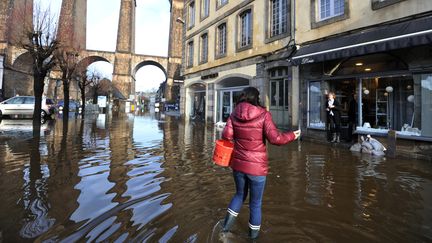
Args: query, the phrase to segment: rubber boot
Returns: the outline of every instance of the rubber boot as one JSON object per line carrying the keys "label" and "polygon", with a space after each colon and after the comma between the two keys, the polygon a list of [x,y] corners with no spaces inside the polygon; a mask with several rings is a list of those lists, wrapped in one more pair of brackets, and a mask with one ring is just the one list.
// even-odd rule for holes
{"label": "rubber boot", "polygon": [[336,143],[340,143],[340,135],[338,132],[336,135]]}
{"label": "rubber boot", "polygon": [[232,215],[229,213],[227,213],[223,224],[223,230],[221,231],[226,232],[230,231],[235,221],[236,217]]}
{"label": "rubber boot", "polygon": [[332,143],[336,142],[337,138],[337,137],[336,133],[333,133],[332,135],[333,137],[331,141]]}
{"label": "rubber boot", "polygon": [[249,235],[250,239],[254,239],[253,240],[258,238],[259,234],[259,229],[253,229],[249,228]]}

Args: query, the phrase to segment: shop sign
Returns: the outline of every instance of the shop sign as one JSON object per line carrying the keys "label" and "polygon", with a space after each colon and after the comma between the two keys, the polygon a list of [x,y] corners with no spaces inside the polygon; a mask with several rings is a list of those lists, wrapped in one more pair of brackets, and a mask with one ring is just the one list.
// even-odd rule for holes
{"label": "shop sign", "polygon": [[216,78],[218,77],[218,73],[212,73],[214,74],[205,75],[201,76],[201,80],[211,79]]}

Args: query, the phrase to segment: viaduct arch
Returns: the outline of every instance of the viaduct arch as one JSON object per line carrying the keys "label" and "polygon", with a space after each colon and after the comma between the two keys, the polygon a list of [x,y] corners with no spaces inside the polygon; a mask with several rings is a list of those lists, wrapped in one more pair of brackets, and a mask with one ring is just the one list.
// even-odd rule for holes
{"label": "viaduct arch", "polygon": [[[182,17],[183,7],[183,0],[169,0],[171,7],[171,12],[169,38],[168,57],[137,54],[135,52],[135,20],[136,0],[121,0],[117,37],[116,51],[112,52],[89,50],[86,49],[86,26],[87,0],[62,0],[62,6],[60,14],[58,32],[58,39],[80,50],[80,61],[86,60],[87,65],[97,61],[106,61],[113,64],[114,68],[112,81],[114,86],[121,92],[124,97],[129,97],[135,93],[135,74],[140,67],[151,64],[156,66],[162,69],[166,75],[167,79],[167,86],[165,96],[168,100],[172,98],[172,87],[175,79],[180,79],[179,74],[181,62],[182,46],[181,40],[183,27],[182,23],[175,20]],[[9,44],[7,32],[8,20],[10,15],[13,11],[14,7],[24,4],[33,5],[33,0],[0,0],[0,92],[0,97],[4,92],[3,87],[7,88],[8,85],[3,85],[3,81],[8,82],[13,82],[17,78],[15,72],[29,75],[27,66],[14,65],[16,60],[20,60],[26,53],[19,49]],[[16,68],[10,72],[4,72],[9,67]]]}

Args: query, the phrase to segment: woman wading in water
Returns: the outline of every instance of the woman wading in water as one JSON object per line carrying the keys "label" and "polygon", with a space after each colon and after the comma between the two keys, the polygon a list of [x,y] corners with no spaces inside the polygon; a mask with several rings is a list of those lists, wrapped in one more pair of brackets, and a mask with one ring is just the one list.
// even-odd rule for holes
{"label": "woman wading in water", "polygon": [[236,187],[236,192],[229,204],[223,226],[223,231],[229,231],[240,211],[241,207],[249,192],[249,205],[250,209],[249,228],[249,236],[253,239],[258,237],[261,224],[261,210],[262,200],[268,168],[268,161],[265,140],[266,138],[271,144],[280,145],[284,145],[296,139],[300,136],[300,130],[293,132],[280,132],[276,127],[272,119],[271,113],[261,106],[259,102],[259,91],[255,88],[249,87],[244,89],[241,97],[234,111],[229,118],[222,134],[222,138],[234,141],[234,148],[230,166],[233,170],[233,175]]}

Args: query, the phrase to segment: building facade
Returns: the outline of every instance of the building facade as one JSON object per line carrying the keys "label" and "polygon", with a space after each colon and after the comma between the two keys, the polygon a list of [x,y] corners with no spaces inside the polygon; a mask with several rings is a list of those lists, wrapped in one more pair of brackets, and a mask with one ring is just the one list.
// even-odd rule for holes
{"label": "building facade", "polygon": [[[408,141],[415,141],[419,142],[432,141],[432,127],[429,123],[432,119],[432,1],[425,0],[307,0],[295,2],[295,41],[298,49],[290,59],[293,69],[294,82],[299,82],[301,87],[299,95],[304,104],[300,114],[303,133],[307,136],[325,140],[327,135],[325,131],[328,125],[325,109],[326,95],[331,91],[335,92],[342,107],[341,114],[342,137],[351,141],[351,134],[371,134],[382,138],[397,137],[399,141],[392,147],[400,147]],[[407,151],[423,153],[421,146],[410,146],[414,143],[405,147]],[[430,143],[423,148],[431,148]]]}
{"label": "building facade", "polygon": [[186,120],[197,119],[209,122],[226,122],[237,102],[242,89],[249,86],[259,88],[261,95],[261,101],[273,114],[273,118],[278,125],[288,126],[293,118],[289,105],[292,98],[291,73],[287,59],[291,38],[291,0],[186,0],[184,7],[184,37],[182,73],[185,79],[181,94],[181,111]]}

